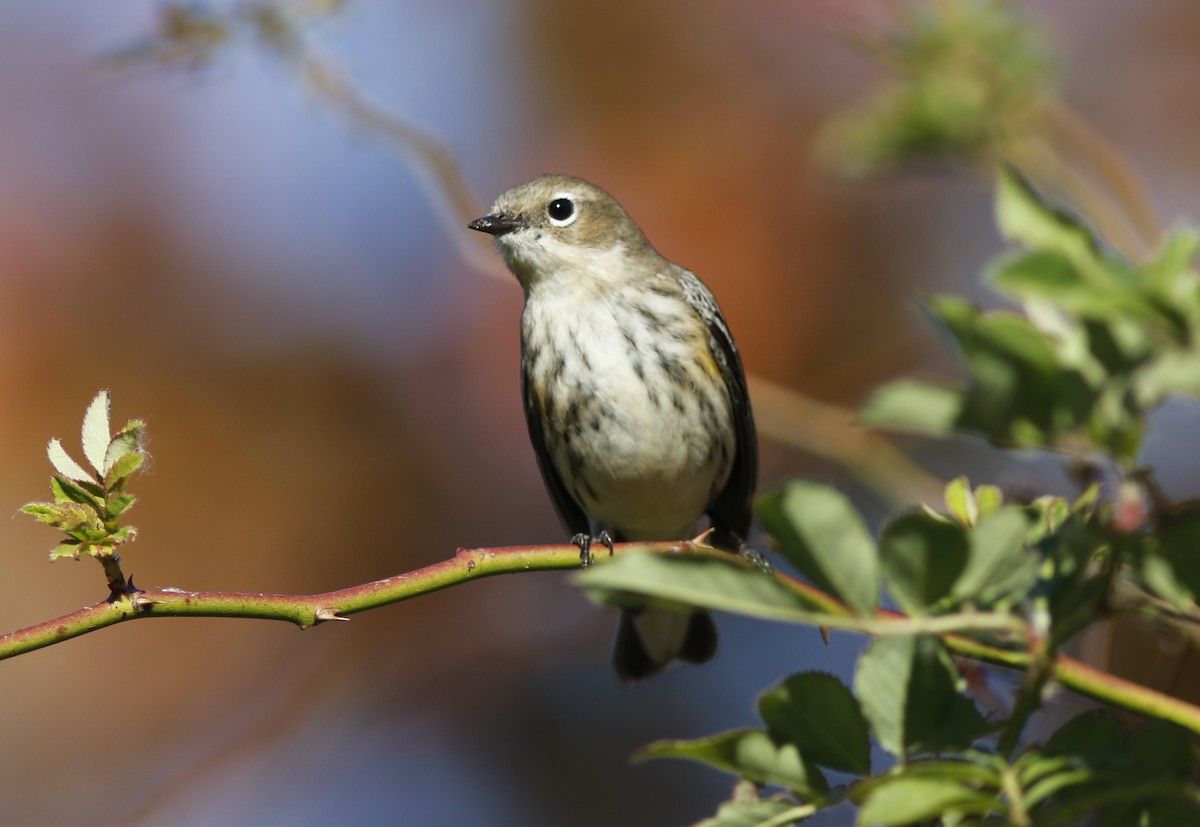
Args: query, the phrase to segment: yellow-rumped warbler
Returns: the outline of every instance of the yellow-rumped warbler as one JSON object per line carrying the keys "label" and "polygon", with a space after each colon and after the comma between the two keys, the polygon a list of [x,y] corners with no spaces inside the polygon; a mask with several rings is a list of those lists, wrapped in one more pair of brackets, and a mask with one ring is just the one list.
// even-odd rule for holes
{"label": "yellow-rumped warbler", "polygon": [[[712,293],[691,272],[661,257],[621,206],[607,192],[581,179],[544,174],[500,194],[489,214],[470,223],[468,228],[491,234],[526,294],[522,321],[522,386],[528,429],[542,476],[564,526],[574,534],[586,565],[591,542],[680,540],[689,538],[703,513],[712,518],[714,545],[738,551],[749,532],[757,463],[755,430],[739,353]],[[623,611],[612,662],[622,680],[652,676],[675,658],[698,663],[712,658],[718,638],[710,615],[648,608]]]}

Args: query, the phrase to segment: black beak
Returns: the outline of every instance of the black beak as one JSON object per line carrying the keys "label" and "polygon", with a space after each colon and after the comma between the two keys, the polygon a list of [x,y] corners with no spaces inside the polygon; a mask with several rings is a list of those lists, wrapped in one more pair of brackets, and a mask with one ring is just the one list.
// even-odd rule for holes
{"label": "black beak", "polygon": [[501,236],[516,230],[520,225],[517,219],[511,216],[500,213],[493,213],[470,222],[467,227],[473,230],[490,234],[494,236]]}

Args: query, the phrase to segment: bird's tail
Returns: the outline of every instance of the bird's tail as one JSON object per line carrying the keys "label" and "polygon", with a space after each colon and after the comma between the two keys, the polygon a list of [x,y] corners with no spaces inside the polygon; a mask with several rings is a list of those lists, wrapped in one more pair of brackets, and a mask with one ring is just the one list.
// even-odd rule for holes
{"label": "bird's tail", "polygon": [[673,660],[702,663],[711,659],[716,652],[718,636],[715,625],[710,615],[703,611],[681,611],[652,607],[639,607],[622,611],[613,654],[613,667],[622,681],[636,681],[648,678],[659,672]]}

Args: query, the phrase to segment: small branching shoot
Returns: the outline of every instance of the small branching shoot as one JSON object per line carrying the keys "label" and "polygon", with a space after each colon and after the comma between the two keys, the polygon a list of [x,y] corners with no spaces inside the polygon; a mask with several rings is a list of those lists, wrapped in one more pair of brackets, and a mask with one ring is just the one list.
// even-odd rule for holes
{"label": "small branching shoot", "polygon": [[122,594],[129,588],[121,571],[117,547],[134,539],[137,529],[122,523],[122,518],[137,500],[126,490],[131,477],[143,464],[147,456],[143,446],[144,422],[132,419],[115,436],[110,433],[110,394],[104,389],[94,397],[84,416],[81,436],[83,453],[91,471],[71,457],[57,438],[51,439],[46,451],[56,472],[50,480],[53,502],[28,502],[20,511],[60,531],[65,537],[50,553],[51,559],[93,557],[104,566],[112,594]]}

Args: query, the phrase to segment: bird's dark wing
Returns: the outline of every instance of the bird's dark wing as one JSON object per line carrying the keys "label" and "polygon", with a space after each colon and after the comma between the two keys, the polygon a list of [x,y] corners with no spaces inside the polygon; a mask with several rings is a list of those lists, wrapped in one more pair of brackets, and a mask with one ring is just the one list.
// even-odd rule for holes
{"label": "bird's dark wing", "polygon": [[527,355],[523,342],[521,379],[522,393],[529,436],[543,481],[563,525],[570,534],[590,534],[589,522],[581,507],[572,496],[552,462],[550,451],[546,442],[544,428],[545,417],[533,390],[527,374]]}
{"label": "bird's dark wing", "polygon": [[752,519],[752,502],[757,482],[757,448],[756,433],[746,380],[738,350],[728,326],[711,292],[692,273],[685,273],[681,281],[688,299],[705,321],[709,335],[709,347],[726,386],[731,403],[732,423],[736,433],[736,453],[729,479],[707,510],[715,528],[713,544],[738,550],[749,535]]}

